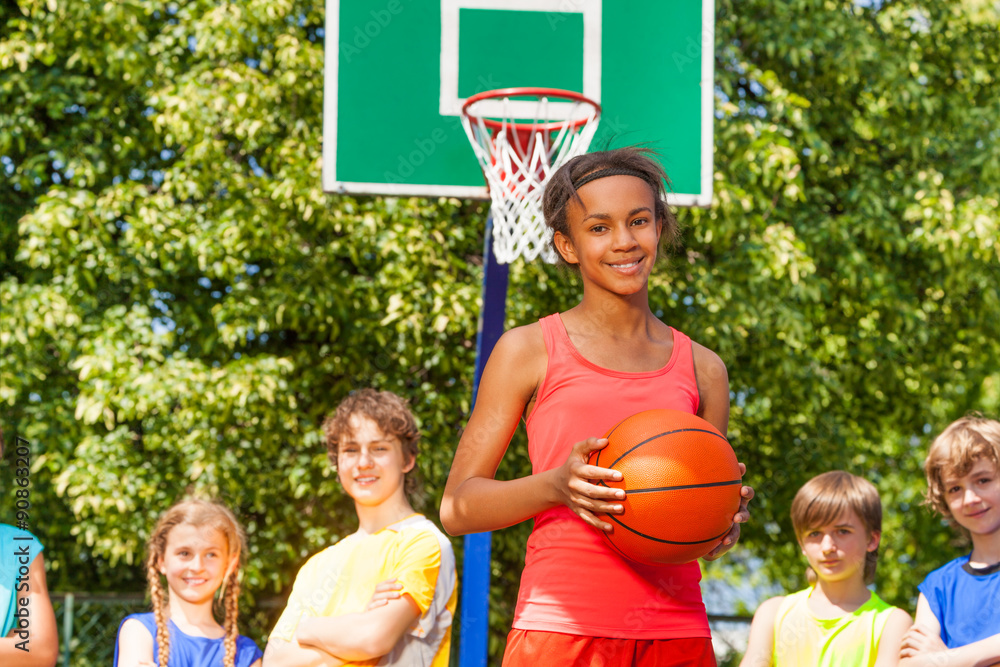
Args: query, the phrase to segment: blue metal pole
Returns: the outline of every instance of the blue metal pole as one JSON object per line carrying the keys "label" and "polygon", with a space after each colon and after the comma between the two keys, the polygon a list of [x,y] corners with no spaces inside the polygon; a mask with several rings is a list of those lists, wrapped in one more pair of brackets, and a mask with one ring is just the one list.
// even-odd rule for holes
{"label": "blue metal pole", "polygon": [[[459,667],[486,667],[487,663],[491,544],[491,532],[466,535],[464,542],[464,558],[462,582]],[[477,336],[477,354],[474,374],[473,395],[474,406],[483,370],[495,344],[504,331],[505,312],[509,270],[508,265],[497,262],[492,250],[492,214],[487,221],[484,252],[483,304]]]}

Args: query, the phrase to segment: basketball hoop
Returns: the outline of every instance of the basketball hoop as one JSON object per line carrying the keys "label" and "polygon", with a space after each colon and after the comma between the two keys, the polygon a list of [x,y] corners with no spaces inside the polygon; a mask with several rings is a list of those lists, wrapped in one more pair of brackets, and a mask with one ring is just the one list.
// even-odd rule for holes
{"label": "basketball hoop", "polygon": [[521,255],[528,260],[540,256],[553,263],[557,257],[549,242],[550,235],[545,225],[542,212],[542,197],[544,186],[555,171],[571,158],[586,152],[597,128],[601,112],[599,104],[575,92],[549,88],[522,87],[487,91],[468,98],[462,108],[462,122],[484,174],[492,201],[493,230],[493,249],[498,263],[509,263]]}

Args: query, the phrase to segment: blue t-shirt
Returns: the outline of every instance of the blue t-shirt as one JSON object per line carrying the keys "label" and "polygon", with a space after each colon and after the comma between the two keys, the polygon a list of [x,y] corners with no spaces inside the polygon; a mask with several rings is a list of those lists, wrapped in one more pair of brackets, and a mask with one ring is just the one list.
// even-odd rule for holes
{"label": "blue t-shirt", "polygon": [[[224,637],[215,639],[191,636],[181,631],[172,620],[168,620],[168,629],[170,640],[169,663],[170,667],[222,667],[225,655]],[[236,642],[235,667],[248,667],[264,655],[252,639],[239,635]],[[121,625],[130,619],[137,619],[149,631],[153,639],[153,662],[159,666],[159,650],[154,613],[130,614],[123,620],[118,632],[120,637]],[[114,667],[118,667],[118,637],[115,646]]]}
{"label": "blue t-shirt", "polygon": [[27,592],[23,587],[31,582],[26,578],[27,569],[44,548],[41,544],[30,532],[5,524],[0,524],[0,637],[6,637],[15,625],[14,615],[17,605],[16,598],[26,596]]}
{"label": "blue t-shirt", "polygon": [[967,645],[1000,633],[1000,563],[978,570],[969,565],[970,556],[962,556],[931,572],[918,588],[928,602],[931,609],[941,626],[941,639],[949,649]]}

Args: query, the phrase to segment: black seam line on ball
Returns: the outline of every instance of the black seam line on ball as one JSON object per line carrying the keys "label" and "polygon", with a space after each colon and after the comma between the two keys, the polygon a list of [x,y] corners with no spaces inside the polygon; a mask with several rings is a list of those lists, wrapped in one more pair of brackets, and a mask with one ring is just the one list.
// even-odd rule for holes
{"label": "black seam line on ball", "polygon": [[621,459],[625,458],[628,454],[642,446],[652,441],[667,435],[685,432],[699,432],[708,434],[720,438],[729,444],[727,439],[715,432],[706,429],[686,428],[661,433],[651,437],[637,444],[625,452],[609,465],[608,468],[613,468]]}
{"label": "black seam line on ball", "polygon": [[[620,421],[606,434],[605,439],[609,439],[627,419],[627,418]],[[600,466],[600,459],[602,454],[605,453],[603,449],[597,451],[597,456],[595,460],[595,465]],[[603,479],[599,484],[604,485]]]}
{"label": "black seam line on ball", "polygon": [[[626,553],[611,540],[609,538],[606,543],[608,544],[623,557],[631,559],[632,557]],[[605,537],[609,537],[607,533],[605,533]]]}
{"label": "black seam line on ball", "polygon": [[700,488],[728,486],[742,483],[742,479],[737,479],[728,481],[708,483],[688,485],[664,487],[635,489],[624,489],[626,494],[647,493],[661,491],[667,491],[682,490]]}
{"label": "black seam line on ball", "polygon": [[617,517],[610,515],[606,515],[624,528],[646,539],[665,544],[680,545],[695,545],[710,542],[721,538],[728,534],[732,527],[728,528],[723,532],[714,537],[702,540],[690,542],[676,541],[662,539],[647,535],[623,523]]}

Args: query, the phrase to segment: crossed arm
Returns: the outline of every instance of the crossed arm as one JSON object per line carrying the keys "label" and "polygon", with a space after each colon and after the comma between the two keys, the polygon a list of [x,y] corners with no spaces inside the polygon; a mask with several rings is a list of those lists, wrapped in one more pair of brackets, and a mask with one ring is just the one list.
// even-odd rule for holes
{"label": "crossed arm", "polygon": [[941,626],[925,597],[922,593],[918,600],[915,624],[905,635],[902,642],[900,667],[979,667],[1000,666],[1000,633],[965,646],[949,649],[941,639]]}
{"label": "crossed arm", "polygon": [[345,663],[368,660],[388,654],[420,616],[420,609],[411,596],[398,593],[401,586],[394,579],[379,584],[365,611],[331,617],[305,617],[299,624],[292,642],[273,637],[268,642],[264,657],[264,667],[336,667]]}
{"label": "crossed arm", "polygon": [[290,642],[277,638],[270,638],[265,649],[263,663],[265,667],[337,667],[344,664],[344,661],[326,652],[316,648],[301,645],[295,640]]}

